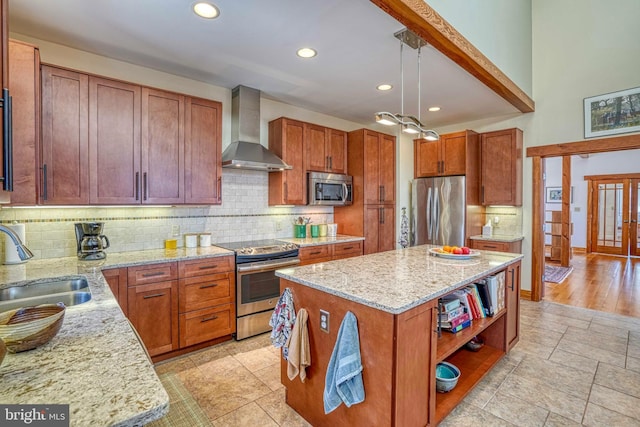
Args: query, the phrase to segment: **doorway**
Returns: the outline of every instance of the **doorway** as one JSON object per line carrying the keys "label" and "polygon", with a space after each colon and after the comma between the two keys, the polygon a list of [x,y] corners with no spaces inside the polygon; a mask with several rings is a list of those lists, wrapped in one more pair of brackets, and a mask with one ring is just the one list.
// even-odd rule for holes
{"label": "doorway", "polygon": [[638,236],[640,177],[634,174],[615,176],[584,176],[588,183],[589,192],[592,196],[588,207],[590,220],[588,238],[588,251],[599,253],[623,256],[640,256]]}

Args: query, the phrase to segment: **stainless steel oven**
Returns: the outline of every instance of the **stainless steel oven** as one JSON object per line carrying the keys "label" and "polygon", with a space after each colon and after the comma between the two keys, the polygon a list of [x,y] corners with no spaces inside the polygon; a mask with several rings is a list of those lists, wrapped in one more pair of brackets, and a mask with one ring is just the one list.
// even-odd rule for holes
{"label": "stainless steel oven", "polygon": [[240,242],[225,244],[219,246],[234,250],[236,255],[236,340],[244,339],[270,330],[269,321],[280,294],[279,278],[275,275],[275,271],[279,269],[294,266],[300,263],[298,256],[298,246],[290,243],[268,240],[266,241]]}

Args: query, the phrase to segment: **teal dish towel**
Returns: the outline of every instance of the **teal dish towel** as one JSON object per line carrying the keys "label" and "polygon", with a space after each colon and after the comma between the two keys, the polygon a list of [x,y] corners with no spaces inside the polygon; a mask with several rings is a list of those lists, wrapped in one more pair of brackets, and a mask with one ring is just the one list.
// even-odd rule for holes
{"label": "teal dish towel", "polygon": [[348,407],[363,402],[365,397],[362,375],[363,369],[361,359],[357,321],[353,313],[347,312],[340,327],[335,345],[327,368],[323,398],[325,415],[330,413],[343,403]]}

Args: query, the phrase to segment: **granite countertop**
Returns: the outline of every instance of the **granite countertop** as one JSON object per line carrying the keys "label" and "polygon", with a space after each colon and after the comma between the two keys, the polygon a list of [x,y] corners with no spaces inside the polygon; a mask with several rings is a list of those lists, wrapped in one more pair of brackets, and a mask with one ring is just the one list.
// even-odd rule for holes
{"label": "granite countertop", "polygon": [[172,261],[230,255],[234,253],[217,247],[203,248],[109,253],[104,261],[80,261],[73,257],[30,261],[24,264],[0,266],[0,288],[15,285],[24,285],[34,280],[52,277],[87,277],[93,298],[88,302],[67,308],[61,330],[50,342],[32,350],[14,354],[8,353],[0,367],[0,401],[4,404],[70,404],[70,425],[75,426],[135,426],[145,424],[167,414],[169,406],[169,398],[144,350],[125,317],[101,272],[102,269]]}
{"label": "granite countertop", "polygon": [[296,244],[302,247],[322,245],[351,242],[358,241],[364,241],[364,237],[353,236],[345,235],[338,235],[334,237],[320,237],[314,238],[310,237],[304,238],[278,238],[278,240]]}
{"label": "granite countertop", "polygon": [[484,251],[478,251],[481,255],[465,260],[454,260],[433,256],[429,251],[432,245],[424,245],[384,252],[353,258],[278,270],[275,274],[280,277],[356,302],[393,314],[399,314],[480,278],[503,269],[508,265],[524,257],[523,255]]}
{"label": "granite countertop", "polygon": [[496,235],[486,236],[480,235],[470,236],[469,239],[476,240],[481,240],[494,241],[511,243],[512,242],[516,242],[524,239],[523,235],[508,235],[494,234]]}

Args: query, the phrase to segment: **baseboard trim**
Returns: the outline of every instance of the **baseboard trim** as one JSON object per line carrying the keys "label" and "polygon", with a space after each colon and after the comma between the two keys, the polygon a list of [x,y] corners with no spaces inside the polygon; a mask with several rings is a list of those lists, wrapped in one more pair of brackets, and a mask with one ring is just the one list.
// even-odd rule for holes
{"label": "baseboard trim", "polygon": [[533,299],[531,297],[531,291],[529,290],[522,290],[521,288],[520,293],[520,298],[522,299],[529,300]]}

